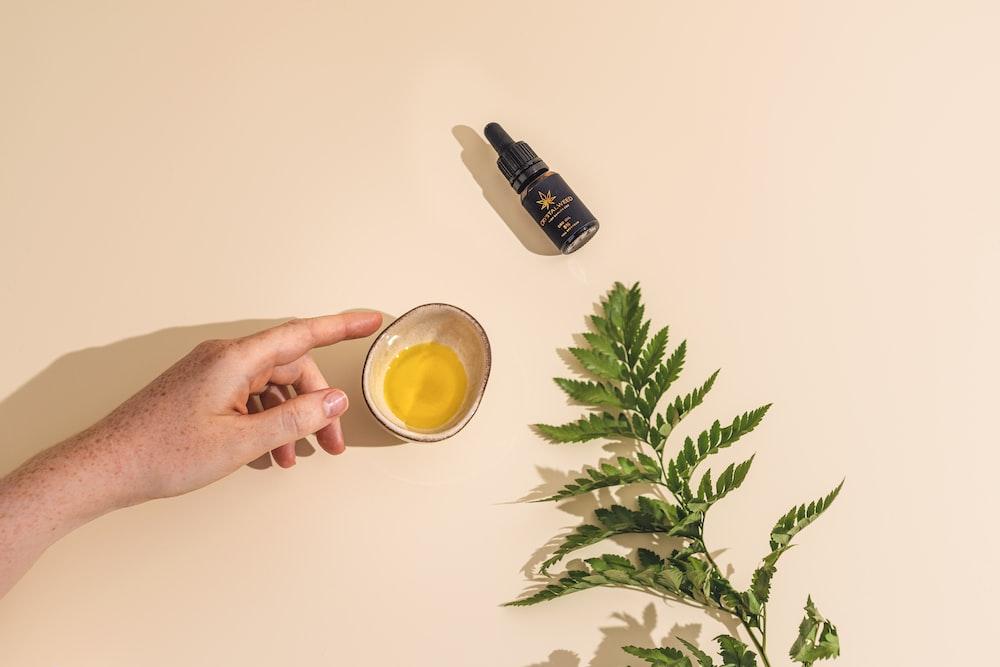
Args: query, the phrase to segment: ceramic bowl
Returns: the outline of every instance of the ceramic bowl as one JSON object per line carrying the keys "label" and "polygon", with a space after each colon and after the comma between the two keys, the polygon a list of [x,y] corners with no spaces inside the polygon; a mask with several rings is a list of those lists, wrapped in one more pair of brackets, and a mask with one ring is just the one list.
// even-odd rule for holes
{"label": "ceramic bowl", "polygon": [[[385,329],[374,341],[367,355],[362,372],[362,392],[369,409],[380,424],[396,436],[414,442],[434,442],[446,439],[460,431],[474,415],[481,401],[491,369],[491,349],[487,335],[478,321],[462,309],[444,303],[432,303],[419,306],[402,315]],[[463,404],[453,419],[439,428],[431,431],[413,429],[396,417],[386,403],[384,395],[384,379],[390,363],[401,350],[425,342],[436,342],[448,346],[454,350],[464,366],[468,377],[468,390]]]}

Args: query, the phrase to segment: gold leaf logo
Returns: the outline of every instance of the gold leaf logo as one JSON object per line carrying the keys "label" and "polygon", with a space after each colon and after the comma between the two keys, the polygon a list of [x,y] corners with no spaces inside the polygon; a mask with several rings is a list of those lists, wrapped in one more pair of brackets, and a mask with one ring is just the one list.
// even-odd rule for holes
{"label": "gold leaf logo", "polygon": [[548,209],[555,201],[555,197],[551,193],[551,189],[547,193],[543,193],[538,190],[538,194],[541,199],[536,202],[544,210]]}

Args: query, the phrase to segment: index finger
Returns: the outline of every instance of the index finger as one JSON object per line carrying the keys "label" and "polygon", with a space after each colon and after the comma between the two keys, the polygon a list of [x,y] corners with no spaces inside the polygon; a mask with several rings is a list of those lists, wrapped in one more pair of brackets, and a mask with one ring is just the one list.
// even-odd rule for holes
{"label": "index finger", "polygon": [[277,365],[293,362],[313,348],[330,345],[343,340],[365,337],[373,333],[381,326],[382,315],[374,311],[359,311],[311,318],[294,319],[272,328],[264,330],[241,339],[240,344],[245,347],[248,354],[258,363]]}

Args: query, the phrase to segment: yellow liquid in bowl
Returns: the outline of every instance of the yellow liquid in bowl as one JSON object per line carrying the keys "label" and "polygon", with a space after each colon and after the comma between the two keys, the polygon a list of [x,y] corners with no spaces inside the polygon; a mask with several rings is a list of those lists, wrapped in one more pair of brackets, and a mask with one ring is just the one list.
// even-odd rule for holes
{"label": "yellow liquid in bowl", "polygon": [[384,383],[384,397],[387,404],[396,417],[409,427],[416,430],[433,431],[445,425],[454,418],[465,402],[468,385],[466,370],[458,356],[452,348],[435,342],[428,342],[411,346],[400,351],[390,363],[386,372]]}

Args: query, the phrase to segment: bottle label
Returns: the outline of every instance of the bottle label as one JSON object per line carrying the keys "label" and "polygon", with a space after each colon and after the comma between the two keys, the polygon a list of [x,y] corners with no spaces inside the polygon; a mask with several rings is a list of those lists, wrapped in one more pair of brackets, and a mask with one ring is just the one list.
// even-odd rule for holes
{"label": "bottle label", "polygon": [[522,199],[522,204],[557,247],[562,248],[566,238],[580,226],[594,221],[595,217],[579,199],[559,174],[553,173],[532,184]]}

